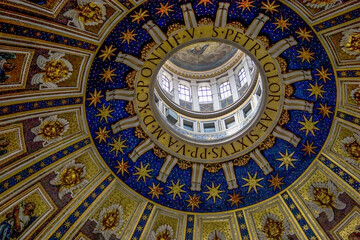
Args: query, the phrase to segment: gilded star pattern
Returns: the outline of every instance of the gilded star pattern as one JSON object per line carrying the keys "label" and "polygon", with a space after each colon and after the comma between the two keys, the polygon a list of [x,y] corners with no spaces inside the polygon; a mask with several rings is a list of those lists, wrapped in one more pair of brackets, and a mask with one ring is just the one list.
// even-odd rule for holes
{"label": "gilded star pattern", "polygon": [[212,4],[213,4],[212,1],[213,0],[200,0],[198,4],[196,5],[204,4],[205,8],[207,5],[207,3]]}
{"label": "gilded star pattern", "polygon": [[284,154],[280,152],[279,153],[281,156],[281,158],[275,159],[282,162],[279,166],[278,168],[282,168],[280,167],[285,166],[286,168],[287,171],[288,169],[288,167],[291,166],[295,168],[295,164],[294,166],[293,162],[298,160],[292,158],[292,156],[293,156],[295,152],[294,152],[289,155],[287,149],[286,150],[285,154]]}
{"label": "gilded star pattern", "polygon": [[182,197],[181,198],[181,193],[182,193],[186,192],[181,188],[185,186],[185,184],[180,185],[180,180],[178,179],[176,184],[175,185],[173,181],[170,182],[172,182],[172,186],[168,186],[168,188],[171,190],[167,193],[169,194],[173,194],[173,199],[177,198],[175,197],[178,196],[179,196],[180,200]]}
{"label": "gilded star pattern", "polygon": [[237,1],[238,6],[237,7],[237,8],[241,8],[242,10],[242,12],[247,9],[247,10],[251,12],[251,7],[254,7],[253,2],[254,4],[254,1],[246,0],[240,0],[242,1]]}
{"label": "gilded star pattern", "polygon": [[304,116],[303,115],[304,119],[304,122],[301,122],[299,121],[300,124],[304,126],[299,130],[305,130],[306,132],[306,134],[307,136],[310,131],[314,137],[315,135],[314,131],[320,129],[315,126],[319,121],[315,121],[315,122],[311,119],[313,118],[311,115],[310,119],[308,119]]}
{"label": "gilded star pattern", "polygon": [[104,69],[103,67],[103,70],[104,72],[100,74],[102,76],[101,80],[104,80],[106,84],[109,81],[113,82],[112,76],[113,77],[117,75],[113,72],[117,69],[115,68],[111,70],[110,66],[109,65],[108,69]]}
{"label": "gilded star pattern", "polygon": [[200,196],[196,196],[196,194],[195,192],[193,196],[189,195],[188,194],[189,198],[189,199],[185,201],[188,202],[189,202],[187,206],[187,207],[191,207],[191,208],[193,212],[195,207],[200,208],[199,205],[199,204],[203,203],[200,200]]}
{"label": "gilded star pattern", "polygon": [[148,170],[149,164],[148,164],[144,167],[142,163],[140,163],[140,168],[136,167],[135,168],[137,171],[134,175],[138,176],[137,180],[138,182],[141,178],[144,182],[146,182],[146,178],[151,178],[151,175],[150,177],[149,173],[154,170],[153,169],[149,169]]}
{"label": "gilded star pattern", "polygon": [[266,181],[270,182],[270,187],[273,187],[274,188],[274,192],[277,188],[280,190],[281,190],[281,185],[285,184],[281,181],[285,178],[283,177],[279,178],[278,173],[277,173],[275,177],[272,174],[271,177],[272,179]]}
{"label": "gilded star pattern", "polygon": [[236,194],[235,194],[234,190],[232,195],[230,194],[227,195],[230,197],[230,198],[226,201],[231,202],[231,208],[234,205],[236,205],[237,208],[240,202],[240,204],[244,203],[240,200],[244,198],[245,197],[240,196],[240,193]]}
{"label": "gilded star pattern", "polygon": [[104,142],[106,143],[108,141],[105,139],[109,138],[108,132],[109,134],[110,130],[106,130],[106,125],[102,130],[99,126],[99,131],[94,133],[98,135],[94,138],[97,139],[99,140],[99,143]]}
{"label": "gilded star pattern", "polygon": [[165,13],[165,15],[169,16],[169,12],[175,11],[171,9],[173,6],[174,5],[169,5],[169,2],[167,2],[164,6],[161,2],[160,4],[160,8],[155,8],[159,11],[155,13],[157,14],[161,14],[160,15],[161,18]]}
{"label": "gilded star pattern", "polygon": [[327,103],[324,104],[324,106],[321,102],[320,104],[320,107],[317,108],[320,112],[321,113],[323,118],[328,117],[326,118],[330,118],[330,114],[334,113],[331,110],[331,106],[327,106]]}
{"label": "gilded star pattern", "polygon": [[150,190],[151,191],[147,193],[150,195],[152,195],[152,200],[155,196],[158,200],[161,194],[162,195],[163,195],[162,191],[163,189],[164,188],[160,187],[160,182],[159,184],[155,186],[154,182],[153,184],[152,182],[152,187],[148,187]]}
{"label": "gilded star pattern", "polygon": [[141,9],[137,12],[136,10],[135,13],[136,14],[131,15],[132,19],[132,22],[136,22],[138,24],[141,22],[139,21],[144,21],[146,16],[147,18],[149,15],[147,10],[143,11],[143,9]]}
{"label": "gilded star pattern", "polygon": [[302,40],[303,41],[305,40],[310,41],[310,38],[314,37],[311,35],[311,31],[307,31],[306,27],[303,28],[305,29],[299,28],[299,30],[294,32],[297,33]]}
{"label": "gilded star pattern", "polygon": [[269,0],[267,0],[267,2],[266,3],[262,2],[260,3],[264,6],[261,6],[261,9],[265,9],[266,14],[267,12],[271,12],[269,13],[273,14],[273,12],[279,12],[277,11],[279,10],[275,9],[281,5],[276,5],[275,2],[276,1],[274,1],[270,3]]}
{"label": "gilded star pattern", "polygon": [[107,59],[110,60],[112,56],[115,56],[114,51],[116,51],[117,48],[113,48],[113,45],[108,46],[110,47],[106,46],[105,45],[105,50],[101,50],[101,52],[102,54],[98,56],[103,60],[101,61],[104,61]]}
{"label": "gilded star pattern", "polygon": [[316,154],[315,153],[314,149],[318,148],[312,145],[314,144],[312,141],[311,145],[307,139],[306,144],[302,144],[304,148],[300,150],[303,151],[304,151],[304,155],[308,154],[309,156],[310,158],[312,154]]}
{"label": "gilded star pattern", "polygon": [[220,183],[216,188],[215,186],[213,182],[212,181],[212,185],[211,187],[207,186],[205,187],[207,187],[209,191],[203,193],[208,194],[208,198],[205,200],[211,199],[209,198],[213,198],[214,203],[216,203],[216,198],[218,198],[222,199],[220,195],[219,194],[225,191],[219,190],[219,189],[221,185]]}
{"label": "gilded star pattern", "polygon": [[130,31],[128,28],[126,32],[121,32],[122,36],[119,38],[122,39],[122,43],[127,42],[127,44],[130,44],[130,41],[135,41],[135,36],[138,34],[134,33],[135,30]]}
{"label": "gilded star pattern", "polygon": [[101,99],[103,96],[102,94],[101,96],[101,91],[98,92],[96,88],[94,91],[94,93],[89,93],[91,97],[86,99],[90,101],[89,106],[94,105],[96,107],[97,107],[97,103],[101,103]]}
{"label": "gilded star pattern", "polygon": [[257,194],[257,187],[262,187],[260,188],[264,187],[257,182],[261,182],[259,181],[263,180],[263,178],[259,178],[258,180],[257,175],[258,174],[257,171],[253,177],[252,177],[248,171],[247,173],[249,178],[248,179],[244,178],[241,178],[247,182],[247,183],[241,186],[245,187],[248,186],[248,194],[253,188]]}
{"label": "gilded star pattern", "polygon": [[115,111],[110,109],[110,105],[107,107],[106,108],[104,103],[102,106],[102,109],[98,108],[99,113],[95,116],[99,116],[100,117],[100,121],[103,121],[101,120],[105,119],[105,122],[108,123],[108,118],[112,118],[111,113]]}
{"label": "gilded star pattern", "polygon": [[327,80],[331,80],[331,78],[329,76],[333,75],[330,73],[328,73],[329,69],[324,69],[322,65],[321,67],[321,71],[320,69],[316,69],[318,73],[315,74],[315,76],[319,76],[319,78],[323,80],[326,84]]}
{"label": "gilded star pattern", "polygon": [[276,21],[275,23],[274,21],[274,25],[276,25],[276,29],[280,28],[282,32],[286,29],[290,29],[288,27],[292,25],[292,24],[288,22],[289,20],[289,18],[285,19],[283,19],[283,16],[280,16],[280,19],[276,18],[275,17]]}
{"label": "gilded star pattern", "polygon": [[309,64],[310,62],[310,61],[314,59],[313,55],[315,54],[311,52],[310,51],[310,47],[309,49],[305,49],[303,46],[301,51],[297,50],[297,52],[300,54],[296,57],[298,58],[302,58],[301,59],[302,62],[307,61]]}
{"label": "gilded star pattern", "polygon": [[123,155],[124,153],[123,149],[129,147],[124,144],[126,141],[126,139],[122,140],[121,141],[121,137],[120,135],[117,141],[115,138],[111,138],[113,139],[113,143],[111,143],[108,145],[112,147],[112,148],[110,152],[116,151],[115,152],[116,157],[120,151]]}
{"label": "gilded star pattern", "polygon": [[317,100],[319,96],[322,98],[323,98],[323,93],[327,92],[323,90],[323,85],[320,85],[319,87],[318,83],[315,83],[315,85],[312,85],[310,82],[310,88],[306,90],[310,91],[310,96],[314,95],[316,100]]}

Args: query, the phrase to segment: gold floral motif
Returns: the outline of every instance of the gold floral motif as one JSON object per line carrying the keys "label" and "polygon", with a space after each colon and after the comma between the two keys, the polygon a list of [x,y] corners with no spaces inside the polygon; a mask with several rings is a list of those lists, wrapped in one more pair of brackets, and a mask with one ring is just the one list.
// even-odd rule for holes
{"label": "gold floral motif", "polygon": [[199,26],[204,25],[213,25],[214,24],[212,19],[210,18],[205,18],[207,17],[203,18],[198,22]]}
{"label": "gold floral motif", "polygon": [[141,139],[145,139],[147,136],[143,130],[140,126],[139,126],[135,128],[135,132],[134,133],[137,138]]}
{"label": "gold floral motif", "polygon": [[165,158],[168,154],[163,150],[159,147],[157,146],[156,145],[153,149],[154,155],[160,158]]}
{"label": "gold floral motif", "polygon": [[215,173],[219,171],[222,167],[223,166],[219,163],[207,163],[209,164],[205,164],[204,168],[209,172],[211,173]]}
{"label": "gold floral motif", "polygon": [[355,133],[351,136],[345,138],[341,141],[341,145],[343,149],[353,160],[355,160],[356,163],[360,163],[360,135]]}
{"label": "gold floral motif", "polygon": [[150,50],[156,46],[156,43],[154,42],[152,42],[147,44],[142,48],[141,53],[141,57],[144,61],[147,57],[147,54],[148,56]]}
{"label": "gold floral motif", "polygon": [[58,138],[64,131],[66,127],[57,120],[55,121],[44,121],[40,128],[40,130],[38,133],[38,135],[43,137],[44,139],[48,141],[52,139]]}
{"label": "gold floral motif", "polygon": [[110,240],[111,235],[115,234],[118,239],[119,237],[119,232],[124,222],[123,215],[123,209],[121,205],[118,204],[114,204],[107,208],[103,208],[100,213],[98,220],[93,232],[96,233],[101,233],[104,237],[106,240]]}
{"label": "gold floral motif", "polygon": [[79,21],[83,22],[84,24],[89,23],[97,23],[102,21],[103,19],[102,8],[100,4],[97,4],[93,2],[89,2],[88,4],[84,5],[79,5],[76,9],[77,12],[79,12]]}
{"label": "gold floral motif", "polygon": [[268,149],[274,146],[276,138],[271,133],[264,141],[260,143],[259,148],[261,151],[264,150]]}
{"label": "gold floral motif", "polygon": [[351,97],[357,104],[358,105],[360,106],[360,87],[357,88],[351,91]]}
{"label": "gold floral motif", "polygon": [[134,88],[135,76],[136,78],[137,71],[133,71],[129,73],[126,77],[126,82],[129,88],[132,89]]}
{"label": "gold floral motif", "polygon": [[125,107],[125,111],[132,116],[134,116],[136,114],[133,102],[131,101],[129,101]]}
{"label": "gold floral motif", "polygon": [[289,122],[290,120],[290,115],[288,111],[287,110],[283,110],[279,120],[278,123],[281,127],[282,126]]}
{"label": "gold floral motif", "polygon": [[153,231],[151,232],[149,237],[148,240],[172,240],[173,238],[173,230],[169,225],[165,224],[157,228],[156,232]]}
{"label": "gold floral motif", "polygon": [[115,228],[119,223],[119,217],[120,219],[119,211],[118,209],[114,209],[107,212],[105,214],[101,220],[102,228],[101,230],[104,231],[110,230],[114,230]]}
{"label": "gold floral motif", "polygon": [[169,36],[173,33],[179,30],[184,28],[186,26],[178,23],[175,23],[173,24],[168,27],[167,34]]}
{"label": "gold floral motif", "polygon": [[359,55],[360,53],[360,32],[354,32],[349,36],[348,41],[345,46],[349,51],[353,51],[358,53]]}
{"label": "gold floral motif", "polygon": [[235,22],[228,23],[227,26],[239,29],[243,31],[244,31],[246,30],[244,26],[243,26],[241,22],[237,21],[233,21]]}
{"label": "gold floral motif", "polygon": [[192,166],[191,162],[189,162],[185,160],[180,159],[177,163],[180,169],[185,170],[191,167]]}
{"label": "gold floral motif", "polygon": [[278,62],[280,66],[282,73],[286,72],[287,70],[287,65],[288,65],[285,59],[281,57],[277,57],[276,59]]}
{"label": "gold floral motif", "polygon": [[285,85],[285,96],[288,98],[292,96],[294,94],[295,90],[293,86],[289,84],[290,85]]}
{"label": "gold floral motif", "polygon": [[54,59],[46,63],[45,68],[45,73],[43,77],[43,80],[44,82],[55,83],[59,82],[60,80],[68,76],[68,75],[70,71],[66,64],[63,61]]}
{"label": "gold floral motif", "polygon": [[245,155],[244,155],[238,158],[233,160],[233,164],[236,166],[243,166],[247,165],[250,160],[250,156],[247,154]]}
{"label": "gold floral motif", "polygon": [[282,222],[271,218],[267,218],[267,219],[264,226],[262,231],[264,232],[267,237],[267,239],[276,240],[280,240],[282,239],[282,235],[284,231],[284,228]]}
{"label": "gold floral motif", "polygon": [[66,188],[73,187],[80,183],[82,179],[81,175],[82,176],[84,171],[82,167],[81,168],[71,167],[73,168],[64,169],[60,174],[60,178],[61,186]]}
{"label": "gold floral motif", "polygon": [[261,43],[262,41],[262,44],[266,47],[264,48],[268,49],[270,45],[269,39],[265,36],[258,36],[257,38]]}

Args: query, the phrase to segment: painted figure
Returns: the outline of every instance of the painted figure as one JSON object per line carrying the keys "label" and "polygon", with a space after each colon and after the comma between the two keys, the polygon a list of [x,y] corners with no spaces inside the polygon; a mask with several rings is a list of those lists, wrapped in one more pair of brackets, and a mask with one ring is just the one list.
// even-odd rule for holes
{"label": "painted figure", "polygon": [[16,55],[12,53],[1,53],[0,51],[0,83],[4,83],[8,79],[12,76],[11,75],[7,75],[15,68],[15,65],[11,63],[8,62],[9,59],[15,59],[16,57]]}
{"label": "painted figure", "polygon": [[35,219],[36,217],[32,214],[34,214],[35,207],[35,203],[31,202],[26,203],[22,202],[21,204],[14,207],[12,211],[6,214],[6,220],[1,223],[0,226],[0,239],[3,240],[17,239]]}

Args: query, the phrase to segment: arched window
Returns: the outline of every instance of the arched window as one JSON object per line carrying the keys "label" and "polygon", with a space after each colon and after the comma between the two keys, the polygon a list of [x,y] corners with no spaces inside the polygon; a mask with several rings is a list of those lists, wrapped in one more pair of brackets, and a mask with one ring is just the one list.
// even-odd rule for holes
{"label": "arched window", "polygon": [[242,86],[243,84],[244,86],[244,82],[246,78],[246,73],[244,68],[242,68],[238,74],[239,81],[238,88]]}
{"label": "arched window", "polygon": [[199,87],[198,90],[199,102],[201,103],[208,102],[212,102],[212,95],[211,88],[208,86],[201,86],[203,87]]}
{"label": "arched window", "polygon": [[180,84],[179,85],[179,99],[186,101],[190,101],[190,96],[191,98],[190,92],[190,88],[184,85]]}
{"label": "arched window", "polygon": [[225,81],[227,82],[224,82],[220,85],[219,90],[220,94],[220,98],[222,99],[229,98],[227,97],[231,96],[231,90],[229,81]]}
{"label": "arched window", "polygon": [[162,75],[162,87],[165,91],[170,92],[170,82],[169,80],[166,76]]}

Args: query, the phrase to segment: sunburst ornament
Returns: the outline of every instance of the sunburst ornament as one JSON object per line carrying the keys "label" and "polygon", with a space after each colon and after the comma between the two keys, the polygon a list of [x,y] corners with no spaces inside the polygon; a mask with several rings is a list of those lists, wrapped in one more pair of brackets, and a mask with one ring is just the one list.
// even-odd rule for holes
{"label": "sunburst ornament", "polygon": [[314,94],[316,101],[318,98],[319,97],[323,98],[323,93],[327,92],[323,90],[323,85],[318,85],[317,81],[314,85],[310,83],[310,88],[306,90],[310,91],[310,96],[313,96]]}
{"label": "sunburst ornament", "polygon": [[287,167],[286,168],[287,171],[288,169],[288,167],[291,166],[295,168],[295,165],[292,163],[298,160],[292,158],[292,156],[293,156],[295,152],[294,152],[289,155],[287,149],[286,150],[285,154],[284,154],[280,152],[279,153],[281,156],[281,158],[275,159],[282,162],[279,166],[280,169],[283,166]]}
{"label": "sunburst ornament", "polygon": [[96,88],[94,91],[94,93],[90,93],[92,92],[88,93],[90,94],[90,98],[88,98],[86,99],[90,101],[89,106],[94,105],[96,107],[97,107],[97,103],[101,103],[101,97],[102,99],[103,95],[101,95],[101,90],[99,91],[98,92]]}
{"label": "sunburst ornament", "polygon": [[196,196],[196,194],[195,192],[193,196],[189,195],[188,194],[189,198],[188,200],[185,200],[190,203],[186,206],[188,207],[192,207],[191,208],[193,212],[195,207],[200,208],[199,204],[203,203],[200,200],[201,197],[200,196]]}
{"label": "sunburst ornament", "polygon": [[320,105],[321,106],[317,108],[320,112],[321,113],[323,118],[326,118],[324,117],[330,118],[330,114],[334,114],[333,113],[331,110],[331,106],[327,106],[327,103],[324,104],[324,106],[321,102]]}
{"label": "sunburst ornament", "polygon": [[40,117],[39,119],[41,123],[38,126],[31,129],[31,132],[35,134],[37,136],[32,140],[35,142],[43,142],[44,147],[50,144],[57,142],[61,140],[63,135],[69,130],[70,126],[69,122],[66,119],[62,118],[58,118],[58,115],[53,115],[46,118],[44,118]]}
{"label": "sunburst ornament", "polygon": [[309,49],[305,49],[303,46],[301,50],[297,50],[297,52],[300,54],[296,57],[298,58],[302,58],[301,59],[302,62],[307,61],[309,64],[310,62],[310,61],[314,59],[313,55],[315,54],[311,52],[310,51],[310,47]]}
{"label": "sunburst ornament", "polygon": [[114,48],[113,45],[109,45],[111,46],[105,46],[105,50],[101,50],[101,53],[103,54],[99,55],[99,58],[103,59],[102,60],[102,61],[109,60],[110,60],[112,56],[115,56],[114,52],[118,49],[116,48]]}
{"label": "sunburst ornament", "polygon": [[148,187],[150,190],[151,191],[147,193],[150,195],[151,195],[152,199],[155,197],[158,199],[159,199],[160,195],[163,195],[163,191],[162,193],[163,188],[161,186],[160,188],[160,183],[156,185],[153,183],[152,182],[152,187]]}
{"label": "sunburst ornament", "polygon": [[234,205],[236,205],[237,208],[240,202],[241,205],[243,203],[242,200],[244,197],[240,196],[240,193],[236,194],[235,195],[235,191],[234,190],[232,195],[230,194],[228,194],[229,198],[229,199],[226,201],[231,202],[231,208]]}
{"label": "sunburst ornament", "polygon": [[146,182],[146,178],[150,178],[152,177],[148,174],[154,170],[152,169],[148,169],[149,165],[148,163],[144,168],[143,163],[140,163],[140,168],[136,167],[134,168],[138,171],[133,175],[138,176],[137,181],[140,181],[138,180],[143,179],[144,182]]}
{"label": "sunburst ornament", "polygon": [[52,180],[50,182],[51,185],[60,186],[60,188],[58,192],[59,199],[62,199],[64,195],[70,193],[71,197],[74,197],[74,192],[75,190],[83,188],[88,182],[85,178],[86,172],[86,168],[84,164],[79,163],[75,163],[75,160],[72,160],[59,170],[55,171],[56,177]]}
{"label": "sunburst ornament", "polygon": [[203,193],[208,194],[208,196],[207,200],[211,198],[213,198],[214,203],[216,203],[216,198],[218,198],[222,199],[222,198],[219,194],[225,191],[219,190],[219,189],[221,185],[220,183],[216,188],[215,186],[213,182],[212,181],[212,186],[210,186],[212,187],[206,186],[207,187],[209,191]]}
{"label": "sunburst ornament", "polygon": [[122,36],[119,38],[122,39],[122,43],[127,42],[127,44],[130,44],[130,41],[135,41],[135,36],[139,34],[134,33],[135,29],[134,28],[131,32],[128,28],[126,32],[121,32]]}
{"label": "sunburst ornament", "polygon": [[181,198],[181,193],[182,193],[186,192],[181,188],[185,186],[185,184],[180,185],[180,180],[178,179],[176,184],[175,185],[173,181],[172,182],[172,186],[168,186],[168,188],[171,190],[168,192],[168,196],[169,194],[173,194],[173,198],[174,200],[177,195],[181,200],[182,196]]}
{"label": "sunburst ornament", "polygon": [[257,191],[257,187],[259,187],[263,188],[264,187],[257,182],[261,182],[259,181],[263,180],[263,178],[259,178],[258,180],[257,175],[258,174],[257,172],[253,175],[255,176],[251,176],[249,172],[247,172],[248,176],[248,179],[244,178],[241,178],[247,182],[247,183],[241,186],[245,187],[248,186],[248,194],[253,188],[255,192],[258,193]]}
{"label": "sunburst ornament", "polygon": [[168,16],[169,16],[169,12],[175,11],[172,9],[173,5],[169,5],[169,3],[168,1],[165,5],[161,3],[160,4],[160,8],[155,8],[159,11],[155,13],[157,14],[161,14],[160,15],[161,18],[164,14]]}
{"label": "sunburst ornament", "polygon": [[199,3],[196,5],[204,4],[205,7],[207,7],[208,2],[209,4],[213,4],[212,1],[213,0],[199,0]]}
{"label": "sunburst ornament", "polygon": [[120,231],[123,224],[125,222],[123,218],[123,209],[121,205],[119,204],[114,204],[106,208],[102,209],[96,222],[97,223],[93,231],[95,233],[100,233],[104,236],[105,240],[109,240],[112,235],[114,235],[118,238],[120,238]]}
{"label": "sunburst ornament", "polygon": [[103,73],[99,74],[103,77],[100,79],[105,81],[106,84],[109,81],[113,82],[112,76],[113,77],[118,75],[115,73],[114,73],[116,69],[117,68],[111,69],[109,65],[108,69],[103,69]]}
{"label": "sunburst ornament", "polygon": [[323,66],[321,66],[321,69],[316,69],[317,72],[319,72],[315,74],[315,76],[319,76],[319,78],[323,80],[326,84],[327,80],[331,80],[331,78],[329,76],[333,75],[330,73],[328,73],[329,69],[328,68],[326,69],[325,70]]}
{"label": "sunburst ornament", "polygon": [[117,163],[118,165],[114,167],[117,169],[118,169],[116,173],[117,174],[121,172],[121,174],[123,177],[124,173],[128,173],[129,174],[128,168],[131,166],[128,165],[128,161],[124,162],[124,159],[122,158],[121,162],[117,161]]}
{"label": "sunburst ornament", "polygon": [[272,23],[277,26],[276,27],[275,29],[276,29],[280,28],[282,32],[286,29],[289,29],[289,25],[290,26],[293,24],[289,23],[289,18],[286,19],[285,20],[281,14],[280,19],[276,18],[275,17],[276,21],[276,22]]}
{"label": "sunburst ornament", "polygon": [[311,37],[312,38],[314,37],[311,34],[311,30],[309,31],[308,32],[305,26],[303,29],[299,27],[299,30],[295,31],[295,33],[297,33],[302,40],[303,41],[305,40],[309,42]]}
{"label": "sunburst ornament", "polygon": [[95,138],[96,139],[100,142],[98,143],[104,142],[106,143],[107,142],[107,138],[109,138],[111,137],[107,134],[111,131],[110,130],[106,130],[106,126],[103,128],[99,127],[99,131],[94,133],[97,135]]}
{"label": "sunburst ornament", "polygon": [[123,143],[127,142],[126,141],[126,139],[122,140],[120,135],[117,140],[115,138],[111,138],[113,139],[113,143],[109,143],[109,146],[113,147],[112,148],[110,152],[111,152],[115,151],[115,155],[118,156],[119,151],[120,152],[123,154],[124,154],[124,150],[122,149],[129,147]]}
{"label": "sunburst ornament", "polygon": [[315,150],[317,147],[312,145],[315,143],[311,142],[313,143],[309,143],[308,139],[306,142],[306,144],[302,144],[304,148],[300,150],[304,151],[304,155],[308,154],[310,158],[312,154],[315,154],[314,148]]}
{"label": "sunburst ornament", "polygon": [[268,12],[270,12],[272,15],[274,12],[278,12],[279,11],[275,8],[277,8],[281,5],[274,4],[277,2],[274,1],[270,3],[269,0],[267,0],[267,2],[266,3],[262,2],[260,3],[264,6],[261,7],[261,9],[265,9],[266,14]]}
{"label": "sunburst ornament", "polygon": [[111,113],[115,111],[110,109],[110,105],[106,107],[105,108],[105,104],[103,104],[101,109],[98,108],[99,113],[96,116],[100,117],[100,121],[102,121],[104,119],[107,124],[108,122],[108,118],[112,118]]}
{"label": "sunburst ornament", "polygon": [[307,136],[310,131],[314,137],[315,136],[315,132],[313,131],[318,130],[320,129],[315,126],[319,121],[313,121],[313,116],[310,117],[310,119],[308,119],[304,116],[303,115],[304,119],[304,122],[299,121],[300,124],[304,126],[299,130],[305,130],[306,132],[306,134]]}
{"label": "sunburst ornament", "polygon": [[280,178],[278,174],[278,172],[275,177],[272,174],[271,177],[272,179],[266,181],[270,182],[270,187],[273,187],[274,188],[274,192],[277,188],[280,190],[281,190],[281,185],[286,184],[281,181],[285,178],[283,177]]}
{"label": "sunburst ornament", "polygon": [[237,8],[241,8],[243,13],[244,10],[247,10],[251,12],[251,8],[255,6],[253,5],[254,1],[246,0],[243,0],[235,2],[238,4]]}
{"label": "sunburst ornament", "polygon": [[132,19],[133,17],[132,22],[136,22],[138,25],[140,22],[141,21],[145,21],[145,17],[148,17],[149,15],[147,10],[143,11],[143,9],[138,10],[140,11],[135,11],[135,14],[131,15]]}

